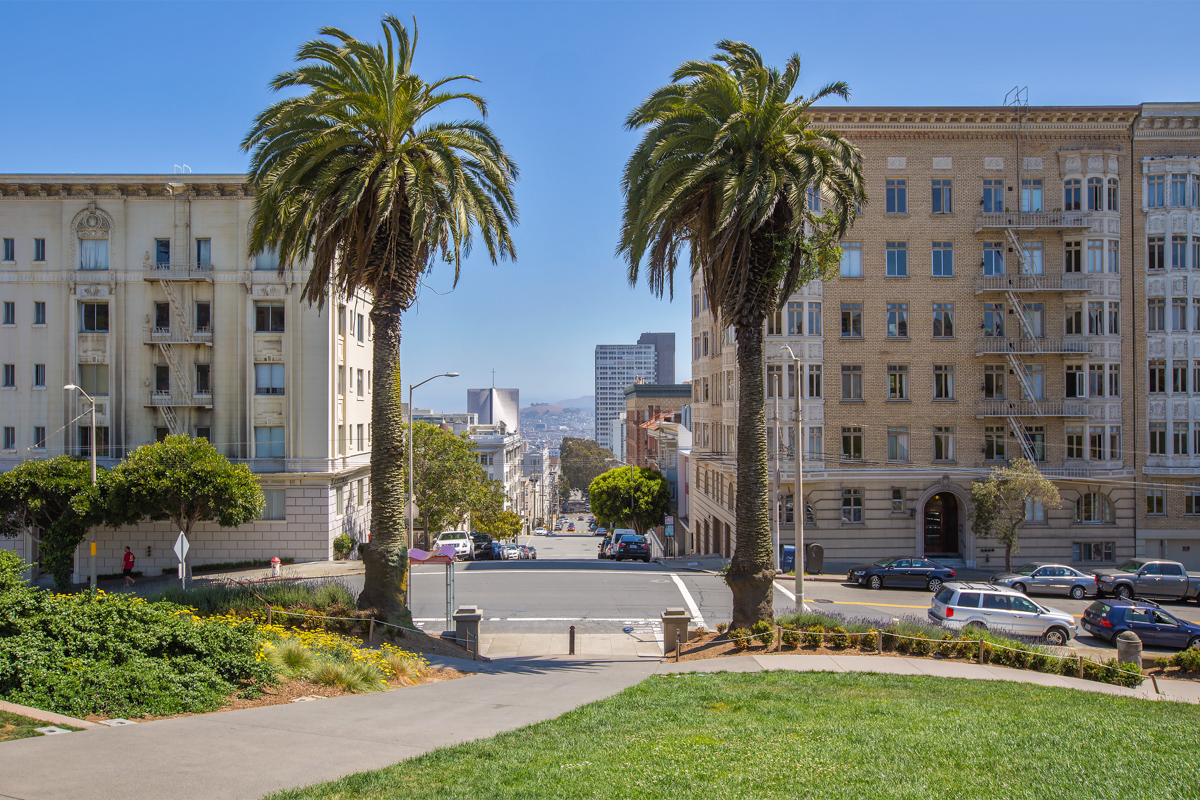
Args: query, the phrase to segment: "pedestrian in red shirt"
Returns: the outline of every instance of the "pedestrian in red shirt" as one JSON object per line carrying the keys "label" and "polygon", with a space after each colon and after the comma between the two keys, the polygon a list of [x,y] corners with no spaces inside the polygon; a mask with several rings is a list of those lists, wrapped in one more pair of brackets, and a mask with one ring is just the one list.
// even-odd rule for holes
{"label": "pedestrian in red shirt", "polygon": [[123,557],[123,574],[127,586],[131,586],[136,582],[132,575],[135,562],[135,557],[127,545]]}

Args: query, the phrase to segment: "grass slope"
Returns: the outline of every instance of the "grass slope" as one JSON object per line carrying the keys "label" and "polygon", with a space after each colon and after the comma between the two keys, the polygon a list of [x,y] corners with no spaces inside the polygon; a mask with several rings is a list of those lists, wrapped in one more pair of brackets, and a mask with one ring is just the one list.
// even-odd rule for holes
{"label": "grass slope", "polygon": [[[53,723],[36,720],[8,712],[0,711],[0,742],[31,737],[44,736],[36,728],[49,726]],[[69,730],[76,731],[81,729],[70,726],[58,725]]]}
{"label": "grass slope", "polygon": [[883,675],[778,672],[774,673],[657,676],[604,701],[590,704],[555,719],[484,740],[438,750],[384,769],[273,796],[273,800],[419,798],[598,798],[986,797],[1017,798],[1138,797],[1194,797],[1200,760],[1194,745],[1200,710],[1194,707],[1013,683]]}

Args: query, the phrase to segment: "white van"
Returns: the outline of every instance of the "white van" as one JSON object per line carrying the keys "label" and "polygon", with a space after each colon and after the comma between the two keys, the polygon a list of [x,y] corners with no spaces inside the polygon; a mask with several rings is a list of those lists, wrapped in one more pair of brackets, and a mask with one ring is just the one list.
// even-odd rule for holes
{"label": "white van", "polygon": [[445,545],[452,545],[455,549],[456,558],[463,560],[474,560],[474,543],[468,531],[448,531],[440,534],[435,541],[434,548],[436,550]]}

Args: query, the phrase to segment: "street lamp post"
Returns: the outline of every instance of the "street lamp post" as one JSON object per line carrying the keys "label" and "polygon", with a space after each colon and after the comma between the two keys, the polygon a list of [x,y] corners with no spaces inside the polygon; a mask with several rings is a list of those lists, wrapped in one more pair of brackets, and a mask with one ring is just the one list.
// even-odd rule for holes
{"label": "street lamp post", "polygon": [[806,509],[803,492],[802,425],[802,395],[801,362],[789,345],[783,345],[780,349],[785,350],[792,359],[796,378],[796,414],[793,450],[795,454],[795,490],[793,508],[796,535],[795,540],[795,581],[794,592],[796,596],[797,611],[805,612],[804,593],[804,525]]}
{"label": "street lamp post", "polygon": [[[90,404],[90,420],[91,424],[90,445],[90,467],[91,485],[95,488],[97,481],[96,403],[94,398],[89,395],[81,388],[73,384],[66,384],[63,389],[78,391]],[[90,545],[90,584],[93,589],[97,588],[96,540],[94,527],[92,527]]]}
{"label": "street lamp post", "polygon": [[[408,494],[405,513],[406,517],[407,548],[411,549],[414,541],[413,512],[415,495],[414,490],[414,466],[413,411],[413,390],[437,378],[444,377],[459,377],[459,372],[447,372],[430,377],[416,384],[409,384],[408,391]],[[406,589],[410,600],[411,596],[411,560],[406,559],[407,574],[406,579]]]}

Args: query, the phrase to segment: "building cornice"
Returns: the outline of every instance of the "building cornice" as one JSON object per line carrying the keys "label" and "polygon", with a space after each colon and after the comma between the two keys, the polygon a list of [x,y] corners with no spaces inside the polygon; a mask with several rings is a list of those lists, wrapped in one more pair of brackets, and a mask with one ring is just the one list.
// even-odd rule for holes
{"label": "building cornice", "polygon": [[108,198],[136,199],[195,198],[228,198],[237,199],[253,196],[245,175],[234,174],[188,175],[164,175],[0,174],[0,199],[49,200],[94,200]]}
{"label": "building cornice", "polygon": [[976,133],[997,132],[1013,133],[1020,119],[1022,131],[1027,134],[1061,132],[1128,132],[1140,116],[1139,106],[1053,107],[1031,107],[1025,110],[1023,118],[1011,107],[813,107],[808,112],[813,124],[848,131],[928,132],[932,131]]}

